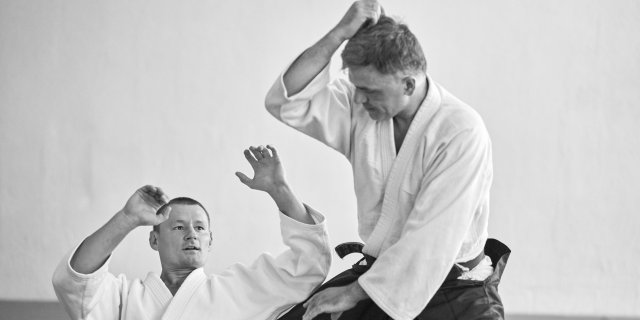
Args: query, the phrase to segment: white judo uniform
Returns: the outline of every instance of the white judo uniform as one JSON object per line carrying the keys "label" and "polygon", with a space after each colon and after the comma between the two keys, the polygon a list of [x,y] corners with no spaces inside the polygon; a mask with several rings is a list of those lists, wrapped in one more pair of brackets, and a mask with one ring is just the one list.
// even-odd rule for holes
{"label": "white judo uniform", "polygon": [[471,260],[482,252],[486,240],[489,211],[489,192],[493,174],[490,138],[481,118],[474,110],[428,78],[429,87],[427,96],[414,117],[398,154],[395,147],[393,120],[373,121],[362,106],[354,102],[354,86],[349,81],[345,70],[332,80],[328,65],[299,93],[289,96],[283,82],[283,72],[267,94],[265,103],[268,111],[280,121],[324,143],[344,155],[352,165],[357,200],[359,235],[365,243],[364,252],[377,258],[375,264],[358,279],[360,285],[380,308],[395,319],[414,319],[423,309],[441,285],[454,263]]}
{"label": "white judo uniform", "polygon": [[212,319],[239,320],[274,319],[282,312],[304,299],[323,282],[329,270],[331,257],[323,215],[307,207],[317,224],[309,225],[294,220],[281,213],[280,223],[283,242],[289,249],[275,257],[263,253],[250,267],[237,263],[219,274],[206,275],[202,268],[194,270],[186,279],[174,297],[156,273],[149,273],[145,279],[127,280],[124,275],[115,276],[108,272],[108,261],[98,270],[91,274],[81,274],[71,269],[70,260],[73,252],[65,257],[54,273],[53,282],[56,295],[72,319],[161,319],[166,320],[189,319]]}

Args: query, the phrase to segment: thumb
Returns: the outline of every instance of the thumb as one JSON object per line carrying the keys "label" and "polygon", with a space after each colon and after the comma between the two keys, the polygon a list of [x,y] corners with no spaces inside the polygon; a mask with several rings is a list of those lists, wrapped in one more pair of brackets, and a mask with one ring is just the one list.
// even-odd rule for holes
{"label": "thumb", "polygon": [[248,178],[246,175],[241,172],[236,172],[235,174],[243,184],[247,185],[247,186],[251,187],[250,184],[252,180],[253,179]]}
{"label": "thumb", "polygon": [[376,13],[372,19],[371,24],[372,25],[378,24],[377,23],[380,18],[380,17],[384,15],[384,10],[382,6],[376,1],[376,6],[377,8]]}

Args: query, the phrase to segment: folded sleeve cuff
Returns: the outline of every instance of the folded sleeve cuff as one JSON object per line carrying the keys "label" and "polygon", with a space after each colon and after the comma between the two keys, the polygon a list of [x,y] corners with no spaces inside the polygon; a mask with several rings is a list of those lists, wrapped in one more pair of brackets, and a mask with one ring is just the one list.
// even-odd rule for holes
{"label": "folded sleeve cuff", "polygon": [[108,273],[108,265],[111,259],[111,255],[107,258],[105,262],[95,271],[91,273],[87,274],[80,273],[73,269],[71,265],[71,259],[77,251],[82,243],[81,243],[73,250],[68,255],[66,259],[66,270],[73,280],[78,281],[84,281],[95,278],[101,275]]}
{"label": "folded sleeve cuff", "polygon": [[308,214],[313,218],[314,224],[307,224],[296,220],[290,217],[279,211],[282,226],[292,226],[298,228],[304,228],[312,230],[321,230],[325,228],[325,217],[319,212],[306,204],[303,204]]}
{"label": "folded sleeve cuff", "polygon": [[284,75],[289,69],[295,60],[288,65],[280,75],[278,80],[279,84],[282,89],[283,95],[288,102],[298,100],[309,100],[319,91],[325,87],[330,81],[330,67],[331,63],[328,63],[301,91],[293,95],[289,94],[284,83]]}

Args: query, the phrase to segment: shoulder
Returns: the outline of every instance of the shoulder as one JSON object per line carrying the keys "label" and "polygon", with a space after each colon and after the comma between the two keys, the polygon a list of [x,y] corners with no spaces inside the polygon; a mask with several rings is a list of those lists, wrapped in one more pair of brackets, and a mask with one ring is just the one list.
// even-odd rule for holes
{"label": "shoulder", "polygon": [[435,134],[442,139],[449,140],[461,135],[480,138],[488,138],[488,133],[484,121],[478,112],[470,106],[452,94],[439,84],[433,82],[429,90],[435,90],[435,92],[440,98],[429,124],[429,130],[436,130]]}

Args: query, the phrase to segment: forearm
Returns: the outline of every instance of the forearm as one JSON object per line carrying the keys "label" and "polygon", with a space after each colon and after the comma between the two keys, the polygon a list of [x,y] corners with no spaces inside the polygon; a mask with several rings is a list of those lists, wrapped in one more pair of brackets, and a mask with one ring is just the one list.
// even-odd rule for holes
{"label": "forearm", "polygon": [[283,82],[289,96],[295,95],[307,86],[330,61],[333,55],[340,46],[346,40],[337,29],[333,29],[317,42],[302,53],[292,64],[285,73],[283,77]]}
{"label": "forearm", "polygon": [[71,267],[77,272],[85,274],[89,274],[94,272],[99,269],[117,246],[131,230],[135,228],[134,222],[121,211],[119,211],[103,226],[84,240],[71,259]]}
{"label": "forearm", "polygon": [[315,224],[313,219],[306,209],[303,204],[295,195],[286,183],[275,188],[268,193],[272,198],[282,213],[297,221],[308,224]]}

